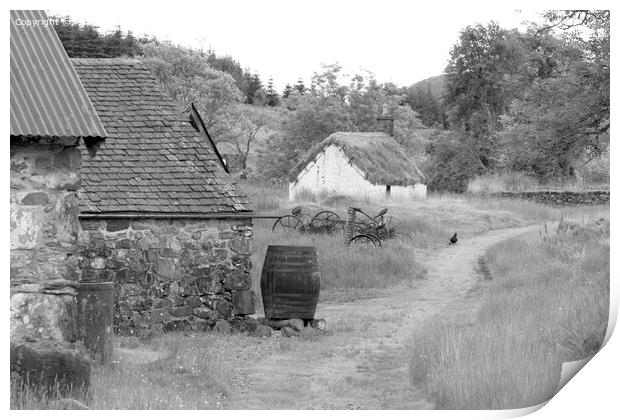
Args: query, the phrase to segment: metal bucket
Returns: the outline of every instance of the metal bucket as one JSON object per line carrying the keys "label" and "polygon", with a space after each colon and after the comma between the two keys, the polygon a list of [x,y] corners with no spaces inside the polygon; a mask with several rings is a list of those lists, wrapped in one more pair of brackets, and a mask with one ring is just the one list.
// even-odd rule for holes
{"label": "metal bucket", "polygon": [[104,283],[80,283],[77,288],[78,335],[95,360],[103,364],[111,360],[113,351],[113,317],[114,295],[114,282],[106,282]]}
{"label": "metal bucket", "polygon": [[287,319],[296,318],[307,320],[313,320],[318,301],[320,286],[320,273],[315,247],[283,246],[270,245],[267,250],[261,275],[261,291],[265,316],[269,319]]}

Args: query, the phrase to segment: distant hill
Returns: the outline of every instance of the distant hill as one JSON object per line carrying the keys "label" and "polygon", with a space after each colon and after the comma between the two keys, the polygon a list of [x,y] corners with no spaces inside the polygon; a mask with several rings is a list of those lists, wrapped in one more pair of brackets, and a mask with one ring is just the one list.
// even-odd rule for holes
{"label": "distant hill", "polygon": [[445,92],[445,88],[447,75],[443,74],[437,76],[433,76],[413,84],[409,88],[409,90],[416,90],[422,88],[426,89],[428,85],[432,95],[440,100],[442,98]]}

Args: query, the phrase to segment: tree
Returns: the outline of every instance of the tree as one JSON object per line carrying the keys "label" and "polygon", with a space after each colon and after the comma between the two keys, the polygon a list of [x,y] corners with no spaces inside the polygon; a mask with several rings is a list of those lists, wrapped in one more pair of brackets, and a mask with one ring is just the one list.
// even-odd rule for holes
{"label": "tree", "polygon": [[283,91],[282,98],[285,99],[289,98],[293,90],[292,86],[290,84],[286,84],[286,85]]}
{"label": "tree", "polygon": [[430,83],[426,83],[418,86],[413,86],[408,89],[406,95],[406,100],[413,110],[419,114],[421,122],[426,126],[429,127],[441,126],[448,129],[448,124],[447,117],[444,106],[441,99],[432,94]]}
{"label": "tree", "polygon": [[295,164],[300,156],[305,150],[297,139],[284,135],[275,133],[268,136],[258,153],[259,166],[260,174],[267,179],[273,179],[280,180],[287,179],[288,174]]}
{"label": "tree", "polygon": [[[244,73],[245,86],[245,90],[244,92],[246,99],[245,103],[251,104],[255,104],[256,100],[259,99],[259,105],[263,105],[265,100],[264,95],[263,85],[259,75],[255,73],[250,73],[250,71],[246,69]],[[257,94],[258,91],[262,91]]]}
{"label": "tree", "polygon": [[232,76],[236,83],[238,88],[243,91],[244,81],[244,72],[240,64],[230,56],[218,57],[215,52],[209,51],[206,59],[207,63],[212,69],[221,71],[228,74]]}
{"label": "tree", "polygon": [[429,144],[427,152],[428,158],[423,168],[430,181],[427,188],[437,191],[463,192],[467,191],[468,181],[476,175],[483,173],[484,169],[474,148],[471,147],[471,138],[461,132],[438,130]]}
{"label": "tree", "polygon": [[266,129],[268,125],[273,122],[273,118],[267,108],[244,105],[238,105],[235,110],[234,116],[231,118],[228,131],[221,141],[232,146],[240,160],[241,164],[242,170],[246,171],[248,158],[257,136],[260,131]]}
{"label": "tree", "polygon": [[[588,160],[599,156],[607,149],[607,135],[610,125],[609,119],[610,107],[609,97],[610,85],[609,62],[609,11],[553,11],[546,14],[549,24],[542,28],[537,28],[532,36],[538,40],[546,40],[546,46],[550,45],[549,39],[554,40],[554,49],[547,48],[546,55],[552,59],[551,65],[539,66],[539,72],[530,85],[525,88],[521,97],[512,103],[509,111],[503,120],[502,140],[510,157],[508,164],[514,168],[531,171],[541,178],[559,177],[570,178],[578,176],[576,164],[584,154]],[[571,29],[569,33],[563,32],[561,39],[554,38],[551,31],[557,28],[565,31]],[[588,31],[574,31],[578,26],[585,26]]]}
{"label": "tree", "polygon": [[256,106],[263,106],[267,105],[268,99],[266,91],[261,87],[254,92],[253,101],[252,99],[252,104]]}
{"label": "tree", "polygon": [[273,80],[274,79],[270,78],[265,92],[266,94],[266,105],[271,106],[276,106],[280,105],[280,97],[276,91],[273,84]]}
{"label": "tree", "polygon": [[494,132],[499,116],[505,112],[514,95],[515,87],[513,76],[520,74],[526,53],[518,38],[516,31],[506,31],[493,22],[485,26],[481,25],[469,26],[461,32],[457,43],[450,52],[450,59],[447,67],[446,102],[451,121],[455,125],[460,126],[465,125],[472,116],[482,110],[489,113],[490,130]]}
{"label": "tree", "polygon": [[286,137],[293,139],[303,145],[302,149],[306,150],[315,144],[322,140],[335,131],[349,131],[352,124],[344,103],[330,98],[320,98],[308,95],[305,95],[298,105],[296,110],[292,113],[286,121]]}
{"label": "tree", "polygon": [[392,113],[395,119],[394,122],[394,137],[397,142],[409,149],[415,148],[416,145],[412,143],[416,133],[425,128],[421,122],[418,114],[408,105],[401,105],[393,108]]}
{"label": "tree", "polygon": [[127,56],[132,57],[141,54],[141,48],[137,39],[130,32],[124,33],[119,26],[109,34],[101,34],[96,26],[74,22],[67,16],[63,18],[55,16],[50,16],[50,19],[58,19],[64,23],[54,27],[57,34],[66,52],[69,57],[88,58],[110,58]]}
{"label": "tree", "polygon": [[202,54],[180,47],[152,42],[144,46],[144,55],[141,60],[153,73],[159,80],[170,95],[179,105],[180,111],[187,109],[189,104],[193,102],[202,115],[207,129],[216,143],[226,134],[234,117],[236,105],[243,102],[243,96],[237,87],[233,78],[229,74],[214,70],[209,67],[206,57]]}
{"label": "tree", "polygon": [[500,128],[500,116],[504,114],[522,85],[521,77],[526,56],[526,51],[519,39],[517,31],[506,31],[493,22],[487,25],[469,26],[460,33],[459,40],[451,50],[449,63],[446,69],[447,74],[445,103],[451,128],[465,132],[460,138],[468,138],[467,143],[471,145],[478,155],[478,159],[485,169],[493,169],[497,160],[496,133]]}
{"label": "tree", "polygon": [[297,82],[294,87],[294,88],[300,95],[304,95],[306,92],[306,88],[302,78],[299,78]]}

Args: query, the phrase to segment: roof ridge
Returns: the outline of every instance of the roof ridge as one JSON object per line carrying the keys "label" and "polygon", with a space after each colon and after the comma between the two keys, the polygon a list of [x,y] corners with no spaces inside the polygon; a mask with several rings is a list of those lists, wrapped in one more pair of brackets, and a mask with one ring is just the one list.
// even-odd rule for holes
{"label": "roof ridge", "polygon": [[113,64],[144,64],[141,60],[134,58],[128,58],[130,57],[124,58],[117,57],[111,58],[104,58],[82,57],[70,57],[71,62],[82,63],[93,63],[100,64],[98,63]]}

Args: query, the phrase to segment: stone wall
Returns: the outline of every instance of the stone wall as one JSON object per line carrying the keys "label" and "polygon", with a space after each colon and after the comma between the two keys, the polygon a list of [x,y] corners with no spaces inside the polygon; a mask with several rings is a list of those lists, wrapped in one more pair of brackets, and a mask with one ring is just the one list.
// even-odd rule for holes
{"label": "stone wall", "polygon": [[600,205],[609,203],[610,191],[585,191],[581,192],[561,191],[526,191],[524,192],[503,192],[492,194],[496,197],[503,198],[514,198],[538,202],[540,203],[554,205]]}
{"label": "stone wall", "polygon": [[250,259],[251,219],[189,219],[113,218],[103,219],[83,217],[81,221],[82,228],[80,262],[84,282],[115,281],[115,297],[114,322],[116,331],[123,334],[138,334],[146,330],[163,331],[187,328],[201,330],[211,328],[219,318],[229,320],[236,315],[246,315],[254,312],[254,294],[251,290]]}
{"label": "stone wall", "polygon": [[[75,286],[82,276],[78,266],[77,244],[80,228],[78,216],[79,210],[76,192],[80,185],[81,154],[78,149],[78,138],[31,138],[11,137],[10,156],[10,295],[11,371],[37,377],[41,374],[54,382],[54,377],[69,374],[70,368],[60,372],[53,369],[54,364],[70,366],[77,360],[79,369],[71,374],[74,378],[66,378],[70,386],[77,386],[89,381],[90,367],[88,355],[80,344],[77,336]],[[29,362],[48,359],[56,362],[36,365]],[[47,349],[53,348],[56,354],[46,354]]]}

